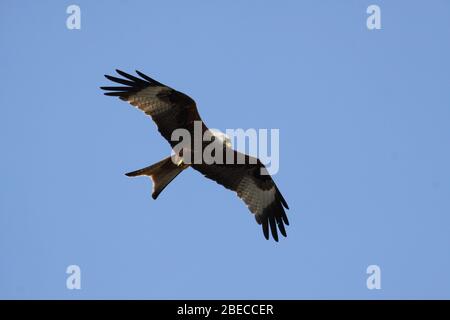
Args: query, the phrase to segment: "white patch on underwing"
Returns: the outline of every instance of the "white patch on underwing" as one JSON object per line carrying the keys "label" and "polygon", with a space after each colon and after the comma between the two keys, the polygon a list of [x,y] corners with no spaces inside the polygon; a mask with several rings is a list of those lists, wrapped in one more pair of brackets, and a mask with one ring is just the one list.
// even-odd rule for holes
{"label": "white patch on underwing", "polygon": [[240,198],[242,198],[249,208],[252,213],[257,214],[262,214],[264,209],[272,203],[275,199],[275,195],[276,191],[274,186],[268,190],[263,190],[259,188],[253,180],[249,177],[244,177],[239,184],[237,188],[237,193]]}
{"label": "white patch on underwing", "polygon": [[158,98],[158,94],[159,94],[165,91],[169,91],[170,89],[166,87],[156,86],[158,87],[149,87],[142,90],[133,95],[128,98],[128,102],[134,106],[136,106],[147,114],[153,116],[161,113],[166,111],[171,108],[170,104]]}

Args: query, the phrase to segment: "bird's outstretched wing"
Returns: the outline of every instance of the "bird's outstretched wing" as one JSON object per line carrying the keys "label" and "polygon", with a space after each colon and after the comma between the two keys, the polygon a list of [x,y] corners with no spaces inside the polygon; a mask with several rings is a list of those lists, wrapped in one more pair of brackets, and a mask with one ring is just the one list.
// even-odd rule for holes
{"label": "bird's outstretched wing", "polygon": [[269,174],[261,174],[266,168],[257,158],[253,165],[249,160],[250,156],[242,154],[234,150],[236,160],[237,154],[246,158],[244,164],[193,164],[192,167],[203,174],[206,177],[237,193],[238,197],[242,199],[254,215],[258,224],[262,225],[263,232],[266,239],[269,239],[269,226],[274,240],[278,242],[278,229],[283,236],[287,236],[284,224],[290,225],[284,209],[288,209],[288,205]]}
{"label": "bird's outstretched wing", "polygon": [[143,111],[153,119],[163,137],[173,146],[176,142],[171,141],[172,132],[176,129],[182,128],[189,129],[194,121],[202,121],[196,107],[195,101],[184,93],[175,90],[157,81],[136,70],[138,77],[131,75],[119,70],[115,71],[124,78],[105,75],[106,78],[120,85],[121,86],[107,86],[101,87],[107,96],[116,96],[138,108]]}

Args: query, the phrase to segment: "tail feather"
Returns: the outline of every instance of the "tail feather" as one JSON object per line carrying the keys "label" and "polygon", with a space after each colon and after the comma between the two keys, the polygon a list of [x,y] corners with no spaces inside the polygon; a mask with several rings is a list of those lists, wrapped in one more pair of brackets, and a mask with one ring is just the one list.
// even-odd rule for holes
{"label": "tail feather", "polygon": [[169,157],[165,159],[148,167],[138,170],[131,172],[125,174],[129,177],[144,176],[149,176],[152,180],[153,183],[152,196],[153,199],[157,199],[159,195],[170,182],[188,166],[182,165],[179,166],[173,163],[172,159],[173,158]]}

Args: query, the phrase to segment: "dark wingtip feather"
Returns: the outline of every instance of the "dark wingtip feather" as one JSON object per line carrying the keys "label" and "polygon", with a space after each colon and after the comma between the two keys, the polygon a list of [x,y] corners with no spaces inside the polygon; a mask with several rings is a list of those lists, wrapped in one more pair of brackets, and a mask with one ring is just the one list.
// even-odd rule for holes
{"label": "dark wingtip feather", "polygon": [[281,214],[281,217],[283,221],[286,225],[289,225],[289,221],[285,211],[282,204],[279,204],[279,210]]}
{"label": "dark wingtip feather", "polygon": [[155,80],[141,72],[137,70],[135,70],[136,74],[140,75],[139,76],[147,81],[156,85],[162,86],[166,86],[165,85]]}
{"label": "dark wingtip feather", "polygon": [[268,220],[266,217],[262,222],[262,226],[264,237],[267,239],[265,240],[269,240],[269,235]]}
{"label": "dark wingtip feather", "polygon": [[128,74],[116,68],[116,72],[124,78],[120,78],[108,75],[104,75],[106,79],[123,86],[103,86],[99,89],[110,91],[104,94],[110,96],[118,96],[121,100],[126,101],[128,100],[129,96],[142,90],[150,86],[154,86],[155,85],[144,80]]}
{"label": "dark wingtip feather", "polygon": [[268,241],[271,233],[273,239],[278,243],[279,239],[278,230],[282,236],[287,237],[287,234],[285,226],[290,225],[288,220],[282,203],[278,200],[273,202],[267,207],[264,209],[263,213],[259,214],[255,214],[255,218],[258,224],[262,224],[263,234]]}
{"label": "dark wingtip feather", "polygon": [[123,87],[107,86],[103,86],[99,88],[103,90],[118,91],[123,91],[127,89],[127,87]]}
{"label": "dark wingtip feather", "polygon": [[274,216],[270,216],[269,218],[269,222],[271,230],[272,236],[276,242],[278,242],[278,238],[277,227]]}
{"label": "dark wingtip feather", "polygon": [[107,74],[104,75],[106,79],[113,81],[112,79],[115,78],[113,76],[109,75],[105,75]]}
{"label": "dark wingtip feather", "polygon": [[289,221],[285,212],[283,211],[282,213],[282,217],[284,224],[288,225],[289,227]]}
{"label": "dark wingtip feather", "polygon": [[287,234],[283,223],[281,222],[282,223],[278,223],[278,227],[281,233],[284,237],[287,237]]}
{"label": "dark wingtip feather", "polygon": [[135,76],[129,74],[118,69],[116,69],[116,71],[117,73],[125,78],[130,80],[137,84],[143,85],[147,85],[150,83],[148,83],[142,79],[139,78]]}
{"label": "dark wingtip feather", "polygon": [[109,96],[117,96],[121,98],[128,93],[126,92],[120,92],[114,91],[116,92],[105,92],[104,95]]}
{"label": "dark wingtip feather", "polygon": [[124,77],[130,76],[130,75],[123,71],[119,69],[115,69],[116,73]]}
{"label": "dark wingtip feather", "polygon": [[115,77],[113,76],[105,75],[106,78],[111,81],[122,84],[127,86],[134,87],[136,84],[136,82],[120,78]]}
{"label": "dark wingtip feather", "polygon": [[[276,218],[276,220],[278,228],[283,236],[286,237],[287,237],[287,235],[284,224],[283,225],[282,217],[281,215],[277,215]],[[279,206],[280,207],[281,207],[280,203]]]}
{"label": "dark wingtip feather", "polygon": [[277,195],[283,206],[287,209],[289,209],[289,207],[286,201],[282,195],[278,188],[276,189],[277,191]]}

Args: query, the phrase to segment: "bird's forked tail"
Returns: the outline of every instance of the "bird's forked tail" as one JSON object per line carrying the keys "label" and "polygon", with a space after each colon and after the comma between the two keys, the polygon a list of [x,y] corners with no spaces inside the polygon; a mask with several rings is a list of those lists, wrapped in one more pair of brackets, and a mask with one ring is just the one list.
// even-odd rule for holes
{"label": "bird's forked tail", "polygon": [[179,174],[189,166],[181,162],[179,165],[173,163],[171,156],[159,162],[152,165],[136,171],[126,173],[126,176],[130,177],[143,176],[149,176],[153,182],[152,197],[155,200],[158,196],[171,181]]}

